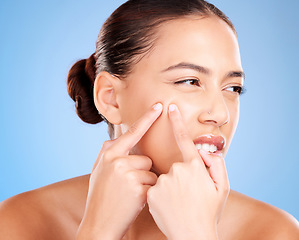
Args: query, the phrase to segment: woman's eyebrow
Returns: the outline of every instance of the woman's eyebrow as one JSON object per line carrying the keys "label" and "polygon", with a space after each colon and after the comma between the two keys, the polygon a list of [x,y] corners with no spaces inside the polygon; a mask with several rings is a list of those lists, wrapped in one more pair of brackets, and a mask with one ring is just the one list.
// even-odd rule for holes
{"label": "woman's eyebrow", "polygon": [[230,71],[227,75],[226,77],[229,78],[235,77],[240,78],[242,78],[244,82],[245,78],[245,73],[242,71]]}
{"label": "woman's eyebrow", "polygon": [[[171,66],[161,71],[164,72],[165,72],[178,69],[190,69],[195,70],[201,73],[203,73],[207,75],[209,75],[211,74],[211,70],[205,67],[190,63],[182,62],[181,63],[174,65]],[[244,81],[245,79],[245,73],[242,71],[231,71],[227,73],[226,77],[229,78],[234,77],[238,77],[243,78]]]}
{"label": "woman's eyebrow", "polygon": [[183,62],[180,63],[175,65],[173,65],[163,70],[162,72],[164,72],[177,69],[192,69],[197,71],[201,73],[207,74],[208,75],[210,74],[210,70],[206,68],[195,64]]}

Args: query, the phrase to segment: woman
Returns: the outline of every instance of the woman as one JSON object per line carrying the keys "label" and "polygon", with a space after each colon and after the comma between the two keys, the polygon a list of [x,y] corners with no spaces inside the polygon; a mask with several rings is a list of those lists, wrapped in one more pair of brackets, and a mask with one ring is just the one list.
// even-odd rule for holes
{"label": "woman", "polygon": [[131,0],[116,10],[103,25],[98,38],[96,52],[88,59],[77,62],[68,73],[68,92],[75,101],[78,115],[83,121],[94,124],[104,120],[108,123],[111,140],[104,143],[93,168],[91,175],[75,178],[16,196],[1,203],[0,236],[5,239],[298,239],[299,233],[298,223],[292,216],[274,207],[230,190],[224,160],[236,128],[239,115],[239,97],[242,92],[244,78],[236,35],[233,25],[223,13],[212,5],[198,0]]}

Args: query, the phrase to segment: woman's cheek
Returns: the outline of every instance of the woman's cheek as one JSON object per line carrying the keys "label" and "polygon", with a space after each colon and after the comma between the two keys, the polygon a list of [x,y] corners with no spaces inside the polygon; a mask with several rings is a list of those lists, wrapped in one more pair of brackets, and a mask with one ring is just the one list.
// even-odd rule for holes
{"label": "woman's cheek", "polygon": [[172,103],[176,104],[183,109],[183,105],[173,99],[166,101],[160,101],[163,105],[163,111],[161,115],[135,147],[133,152],[136,154],[145,155],[151,158],[153,162],[153,169],[157,174],[167,173],[174,162],[184,161],[183,160],[182,156],[177,144],[174,136],[172,127],[168,115],[168,106]]}
{"label": "woman's cheek", "polygon": [[[163,111],[160,117],[153,124],[148,131],[139,142],[132,150],[132,154],[149,156],[153,162],[153,170],[160,174],[167,173],[174,162],[183,161],[181,153],[175,140],[171,123],[168,117],[168,106],[173,103],[176,104],[181,111],[184,117],[188,122],[192,121],[192,116],[194,117],[195,106],[199,105],[191,101],[191,96],[182,95],[164,88],[158,88],[157,86],[155,94],[151,94],[143,91],[143,97],[140,97],[138,101],[128,103],[131,109],[130,113],[134,112],[136,114],[132,114],[129,123],[133,123],[137,119],[148,109],[157,102],[161,102],[163,105]],[[132,116],[137,114],[138,114],[133,120]],[[160,97],[163,96],[163,99]]]}
{"label": "woman's cheek", "polygon": [[167,173],[174,161],[179,161],[178,156],[180,152],[177,146],[170,123],[167,112],[167,106],[164,105],[164,110],[162,114],[152,126],[136,146],[135,145],[134,152],[137,154],[148,156],[154,162],[152,167],[155,172],[159,174]]}

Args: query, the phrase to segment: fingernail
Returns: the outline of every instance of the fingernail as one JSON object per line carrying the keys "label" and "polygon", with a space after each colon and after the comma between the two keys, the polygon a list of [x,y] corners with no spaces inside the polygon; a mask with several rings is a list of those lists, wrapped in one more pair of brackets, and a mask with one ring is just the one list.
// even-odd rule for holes
{"label": "fingernail", "polygon": [[176,110],[177,108],[178,107],[174,104],[170,104],[169,107],[169,112],[172,112]]}
{"label": "fingernail", "polygon": [[210,155],[214,155],[222,157],[224,155],[220,152],[221,153],[213,153],[206,151],[205,151],[201,149],[200,152],[201,155],[206,155],[204,156]]}
{"label": "fingernail", "polygon": [[162,109],[162,104],[160,103],[158,103],[154,105],[153,108],[153,109],[157,111]]}

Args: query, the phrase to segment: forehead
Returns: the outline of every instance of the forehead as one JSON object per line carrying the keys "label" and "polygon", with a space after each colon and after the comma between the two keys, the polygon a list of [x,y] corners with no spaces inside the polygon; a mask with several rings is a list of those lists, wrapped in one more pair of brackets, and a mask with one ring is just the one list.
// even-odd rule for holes
{"label": "forehead", "polygon": [[217,17],[198,17],[194,16],[170,21],[164,23],[157,29],[156,38],[153,47],[150,51],[140,62],[148,65],[160,67],[166,67],[169,65],[181,62],[190,62],[199,64],[213,69],[215,67],[234,68],[241,68],[239,49],[237,38],[234,32],[227,23]]}
{"label": "forehead", "polygon": [[[157,38],[155,42],[156,46],[166,41],[176,43],[183,40],[186,41],[189,37],[189,42],[197,45],[199,44],[203,44],[208,42],[215,45],[227,45],[228,43],[233,44],[237,44],[237,38],[234,32],[226,22],[219,18],[215,16],[200,17],[192,16],[182,18],[168,21],[160,25],[157,30]],[[218,38],[221,37],[221,39]]]}

